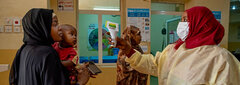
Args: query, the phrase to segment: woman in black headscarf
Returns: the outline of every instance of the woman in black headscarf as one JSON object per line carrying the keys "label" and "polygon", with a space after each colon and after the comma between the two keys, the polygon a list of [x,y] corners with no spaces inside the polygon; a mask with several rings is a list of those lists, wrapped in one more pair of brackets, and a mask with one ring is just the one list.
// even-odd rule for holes
{"label": "woman in black headscarf", "polygon": [[55,41],[61,41],[61,37],[60,37],[62,34],[58,28],[50,26],[52,25],[52,16],[53,10],[43,9],[36,9],[34,8],[27,12],[22,21],[24,32],[24,36],[23,41],[24,43],[18,51],[12,64],[9,80],[10,85],[68,85],[69,81],[67,77],[68,76],[64,74],[65,69],[61,63],[57,53],[51,45]]}

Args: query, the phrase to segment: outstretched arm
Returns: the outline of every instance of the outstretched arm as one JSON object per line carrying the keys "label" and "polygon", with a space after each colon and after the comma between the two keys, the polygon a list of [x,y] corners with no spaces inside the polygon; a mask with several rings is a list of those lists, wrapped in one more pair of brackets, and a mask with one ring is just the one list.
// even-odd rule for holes
{"label": "outstretched arm", "polygon": [[[118,54],[120,55],[118,56],[125,55],[129,58],[126,58],[126,62],[129,62],[131,67],[132,67],[136,70],[143,73],[152,75],[157,76],[158,76],[158,71],[160,71],[164,62],[166,57],[165,57],[169,48],[169,46],[165,48],[163,52],[162,53],[158,52],[155,57],[153,55],[149,54],[142,54],[136,50],[133,49],[130,44],[121,38],[118,37],[116,38],[117,42],[116,48],[119,48],[121,51],[122,52]],[[112,44],[111,41],[111,39],[109,39],[110,44]]]}
{"label": "outstretched arm", "polygon": [[130,63],[130,66],[136,70],[142,73],[149,74],[155,76],[159,75],[158,74],[158,65],[155,63],[156,59],[153,55],[149,54],[142,54],[139,52],[135,50],[136,51],[133,55],[132,54],[130,58],[126,58],[126,62]]}

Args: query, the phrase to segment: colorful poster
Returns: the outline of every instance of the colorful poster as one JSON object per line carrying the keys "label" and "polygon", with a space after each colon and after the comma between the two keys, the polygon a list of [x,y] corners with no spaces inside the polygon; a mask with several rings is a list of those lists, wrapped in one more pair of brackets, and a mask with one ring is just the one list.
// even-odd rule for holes
{"label": "colorful poster", "polygon": [[[91,51],[97,51],[98,49],[98,24],[90,24],[88,28],[88,50]],[[102,27],[102,43],[103,51],[107,51],[108,47],[109,49],[108,38],[110,36],[105,33],[109,31],[108,30],[105,26],[105,24],[103,24]]]}
{"label": "colorful poster", "polygon": [[142,41],[145,41],[150,42],[150,13],[149,9],[141,8],[128,8],[127,13],[127,17],[128,15],[127,20],[127,26],[128,26],[132,25],[137,27],[140,28],[141,31]]}
{"label": "colorful poster", "polygon": [[73,11],[74,9],[73,0],[58,0],[58,10],[61,11]]}
{"label": "colorful poster", "polygon": [[213,11],[211,12],[215,15],[214,16],[217,20],[217,21],[221,22],[221,11]]}

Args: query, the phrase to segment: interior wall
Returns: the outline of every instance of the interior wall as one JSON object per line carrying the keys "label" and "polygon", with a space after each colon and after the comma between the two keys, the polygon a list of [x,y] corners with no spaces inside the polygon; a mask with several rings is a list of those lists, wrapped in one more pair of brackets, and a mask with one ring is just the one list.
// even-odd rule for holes
{"label": "interior wall", "polygon": [[[6,18],[13,17],[11,18],[17,17],[22,18],[25,14],[26,12],[32,8],[47,8],[47,0],[16,0],[0,0],[0,12],[1,10],[0,17],[0,26],[4,26],[5,24],[5,18]],[[0,41],[1,39],[0,45],[0,49],[18,49],[22,44],[23,33],[0,33]],[[27,3],[26,2],[31,3],[31,4],[26,5],[22,5]]]}
{"label": "interior wall", "polygon": [[[127,24],[126,25],[127,21],[127,9],[130,8],[149,8],[151,11],[151,0],[121,0],[121,23],[122,29],[121,30],[123,31]],[[151,13],[150,14],[151,16]]]}
{"label": "interior wall", "polygon": [[73,27],[77,27],[77,22],[76,24],[77,20],[77,13],[78,9],[77,7],[78,3],[77,5],[77,0],[73,0],[74,2],[73,1],[74,5],[74,10],[72,11],[59,11],[57,7],[59,7],[57,5],[57,1],[59,0],[50,0],[50,9],[53,9],[55,14],[56,14],[58,18],[59,24],[69,24],[75,26]]}
{"label": "interior wall", "polygon": [[214,11],[221,11],[221,23],[225,29],[225,34],[222,41],[221,40],[220,46],[226,48],[227,50],[228,46],[228,40],[229,24],[229,15],[230,1],[228,0],[206,0],[208,1],[204,0],[187,0],[185,4],[185,9],[188,9],[195,6],[205,6],[211,10]]}
{"label": "interior wall", "polygon": [[[22,18],[26,13],[26,12],[32,8],[47,8],[47,0],[0,0],[0,12],[1,10],[0,17],[0,26],[4,26],[5,24],[5,18],[12,17],[18,17]],[[0,33],[0,64],[11,64],[14,58],[17,51],[23,43],[22,41],[23,35],[23,33],[22,32],[18,33],[13,33],[13,32],[11,33]],[[8,71],[2,72],[0,72],[0,81],[1,85],[9,85],[8,81],[9,79],[9,69]],[[23,5],[27,3],[25,2],[30,3],[32,4]]]}
{"label": "interior wall", "polygon": [[[14,58],[17,51],[16,49],[1,49],[0,52],[0,64],[11,64]],[[9,85],[9,74],[10,70],[2,72],[0,72],[1,77],[0,75],[0,81],[1,85]]]}

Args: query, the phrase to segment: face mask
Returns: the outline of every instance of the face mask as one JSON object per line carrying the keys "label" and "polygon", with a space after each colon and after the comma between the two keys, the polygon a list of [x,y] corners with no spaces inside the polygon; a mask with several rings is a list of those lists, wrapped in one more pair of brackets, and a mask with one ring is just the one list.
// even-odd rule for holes
{"label": "face mask", "polygon": [[188,27],[189,23],[190,22],[179,22],[177,29],[177,34],[182,41],[186,41],[184,40],[186,39],[189,32],[189,25]]}

